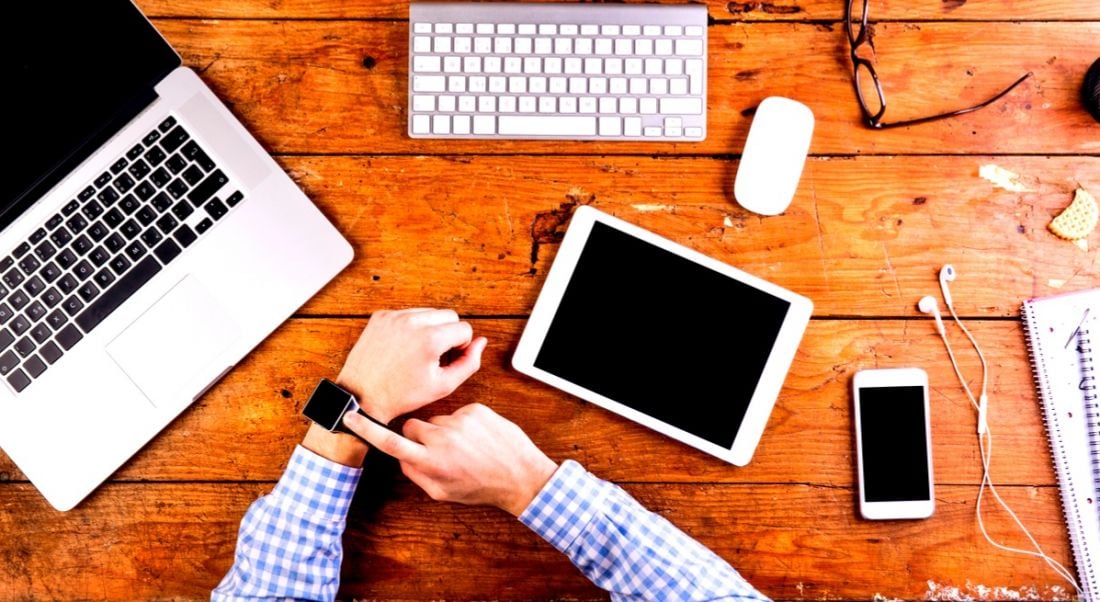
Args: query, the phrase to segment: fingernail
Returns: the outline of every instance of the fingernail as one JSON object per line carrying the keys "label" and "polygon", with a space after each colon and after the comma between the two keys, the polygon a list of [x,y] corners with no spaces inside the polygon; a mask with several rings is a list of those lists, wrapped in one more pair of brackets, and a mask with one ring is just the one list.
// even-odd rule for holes
{"label": "fingernail", "polygon": [[350,411],[344,414],[343,419],[344,423],[349,426],[354,426],[359,423],[364,419],[356,413]]}

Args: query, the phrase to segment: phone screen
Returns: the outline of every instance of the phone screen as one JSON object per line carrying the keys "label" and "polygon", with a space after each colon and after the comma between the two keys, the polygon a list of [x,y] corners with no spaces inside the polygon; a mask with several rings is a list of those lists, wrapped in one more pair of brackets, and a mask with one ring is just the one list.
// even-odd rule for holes
{"label": "phone screen", "polygon": [[865,498],[867,502],[886,502],[930,500],[929,472],[924,393],[922,386],[860,387],[860,434],[862,446],[862,461]]}

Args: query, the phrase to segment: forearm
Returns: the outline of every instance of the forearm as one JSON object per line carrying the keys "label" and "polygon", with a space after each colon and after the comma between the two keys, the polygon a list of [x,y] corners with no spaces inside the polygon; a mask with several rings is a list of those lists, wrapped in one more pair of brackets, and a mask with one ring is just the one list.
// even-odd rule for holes
{"label": "forearm", "polygon": [[520,517],[521,521],[565,554],[593,583],[611,593],[614,600],[766,600],[725,561],[663,518],[647,510],[623,490],[588,473],[579,464],[570,461],[563,464]]}
{"label": "forearm", "polygon": [[253,503],[240,527],[234,564],[212,595],[212,600],[246,600],[291,598],[306,600],[334,600],[339,586],[339,576],[343,550],[341,541],[348,509],[362,470],[338,464],[303,447],[295,449],[286,472],[272,492]]}

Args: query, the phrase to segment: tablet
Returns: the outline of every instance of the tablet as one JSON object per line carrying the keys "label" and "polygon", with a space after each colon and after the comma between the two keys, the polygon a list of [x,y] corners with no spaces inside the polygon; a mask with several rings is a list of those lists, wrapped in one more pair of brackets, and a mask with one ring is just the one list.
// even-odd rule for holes
{"label": "tablet", "polygon": [[516,370],[741,467],[751,460],[813,310],[810,300],[590,207],[577,209],[519,342],[512,364]]}

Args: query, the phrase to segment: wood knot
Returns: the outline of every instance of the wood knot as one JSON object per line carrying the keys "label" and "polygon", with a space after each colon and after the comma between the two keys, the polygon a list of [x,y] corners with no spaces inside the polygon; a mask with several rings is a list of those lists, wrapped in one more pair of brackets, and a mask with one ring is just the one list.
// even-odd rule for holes
{"label": "wood knot", "polygon": [[376,66],[377,62],[375,58],[370,56],[365,56],[362,61],[362,66],[368,70],[372,70]]}

